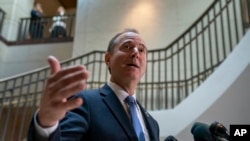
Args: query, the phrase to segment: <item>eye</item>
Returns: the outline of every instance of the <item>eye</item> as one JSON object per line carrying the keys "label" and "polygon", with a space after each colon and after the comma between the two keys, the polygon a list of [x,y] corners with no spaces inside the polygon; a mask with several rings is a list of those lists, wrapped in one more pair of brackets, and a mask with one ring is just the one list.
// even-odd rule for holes
{"label": "eye", "polygon": [[142,48],[139,49],[140,52],[144,52],[145,50]]}
{"label": "eye", "polygon": [[129,43],[127,43],[122,46],[122,50],[128,51],[132,49],[133,49],[134,45]]}
{"label": "eye", "polygon": [[124,48],[126,49],[130,49],[132,47],[129,45],[125,45]]}
{"label": "eye", "polygon": [[141,45],[142,46],[139,46],[138,50],[139,48],[139,52],[143,53],[147,53],[145,52],[147,51],[145,47]]}

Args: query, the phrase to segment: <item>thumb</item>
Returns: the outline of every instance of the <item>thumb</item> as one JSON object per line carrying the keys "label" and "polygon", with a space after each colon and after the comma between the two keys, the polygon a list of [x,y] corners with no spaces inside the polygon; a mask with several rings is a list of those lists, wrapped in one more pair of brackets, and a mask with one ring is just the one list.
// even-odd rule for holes
{"label": "thumb", "polygon": [[60,63],[57,58],[53,56],[49,56],[48,58],[49,66],[50,64],[51,74],[53,74],[57,72],[61,69]]}

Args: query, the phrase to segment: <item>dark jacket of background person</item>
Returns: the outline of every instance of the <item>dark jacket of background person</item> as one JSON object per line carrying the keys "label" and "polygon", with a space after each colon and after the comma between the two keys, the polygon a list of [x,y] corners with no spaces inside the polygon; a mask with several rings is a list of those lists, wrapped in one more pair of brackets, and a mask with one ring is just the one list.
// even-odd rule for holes
{"label": "dark jacket of background person", "polygon": [[44,26],[43,28],[42,13],[43,12],[40,4],[41,3],[36,3],[34,9],[32,9],[30,15],[31,13],[31,18],[29,30],[30,36],[33,39],[42,38],[43,36],[43,32]]}

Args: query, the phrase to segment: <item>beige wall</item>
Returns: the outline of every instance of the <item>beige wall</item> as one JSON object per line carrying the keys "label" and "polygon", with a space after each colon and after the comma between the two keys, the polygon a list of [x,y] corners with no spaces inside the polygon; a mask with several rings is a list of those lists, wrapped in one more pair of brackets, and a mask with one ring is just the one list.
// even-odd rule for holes
{"label": "beige wall", "polygon": [[146,41],[148,46],[150,49],[161,48],[166,46],[175,39],[195,21],[210,4],[214,0],[156,0],[125,0],[127,1],[121,0],[78,0],[77,15],[77,21],[75,38],[73,56],[77,56],[88,52],[94,50],[106,50],[107,45],[111,37],[116,33],[126,28],[131,27],[138,29]]}
{"label": "beige wall", "polygon": [[0,50],[1,52],[1,48],[6,50],[5,51],[4,56],[0,61],[0,79],[8,77],[22,73],[46,66],[48,65],[47,58],[49,55],[53,55],[57,57],[60,60],[64,60],[68,59],[72,57],[72,49],[73,43],[71,42],[67,42],[69,43],[54,43],[48,44],[32,45],[28,45],[16,46],[6,47],[5,44],[0,43]]}
{"label": "beige wall", "polygon": [[2,30],[2,34],[1,35],[7,39],[12,41],[16,40],[18,27],[19,19],[23,17],[29,17],[30,13],[31,8],[32,9],[34,0],[0,0],[0,7],[6,12],[5,19]]}

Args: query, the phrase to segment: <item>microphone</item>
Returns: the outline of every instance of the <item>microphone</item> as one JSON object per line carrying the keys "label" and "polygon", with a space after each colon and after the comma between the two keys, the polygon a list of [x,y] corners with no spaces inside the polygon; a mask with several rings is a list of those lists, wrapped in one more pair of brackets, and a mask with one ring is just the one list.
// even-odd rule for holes
{"label": "microphone", "polygon": [[172,135],[168,136],[168,137],[163,140],[165,141],[179,141],[173,136]]}
{"label": "microphone", "polygon": [[209,129],[210,126],[207,124],[199,122],[195,122],[191,129],[191,133],[193,134],[194,140],[195,141],[215,141],[214,138]]}
{"label": "microphone", "polygon": [[230,137],[229,131],[220,123],[216,121],[212,123],[211,124],[209,128],[210,131],[212,135],[213,135],[218,139],[216,140],[223,141],[228,141]]}

